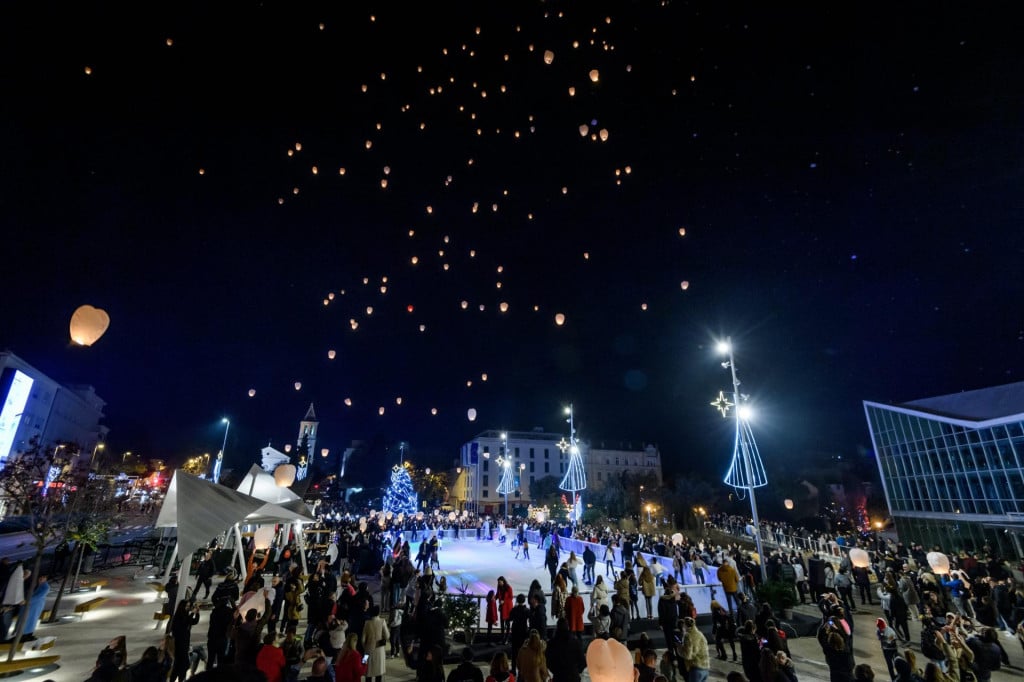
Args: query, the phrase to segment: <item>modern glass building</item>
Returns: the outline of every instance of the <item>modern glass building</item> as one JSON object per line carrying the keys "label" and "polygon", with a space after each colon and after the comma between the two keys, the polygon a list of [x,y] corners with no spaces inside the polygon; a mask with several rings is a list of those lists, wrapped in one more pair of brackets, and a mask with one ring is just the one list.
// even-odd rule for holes
{"label": "modern glass building", "polygon": [[894,405],[863,401],[887,501],[901,541],[941,546],[946,551],[980,551],[986,547],[1005,557],[1024,557],[1024,382],[925,399]]}

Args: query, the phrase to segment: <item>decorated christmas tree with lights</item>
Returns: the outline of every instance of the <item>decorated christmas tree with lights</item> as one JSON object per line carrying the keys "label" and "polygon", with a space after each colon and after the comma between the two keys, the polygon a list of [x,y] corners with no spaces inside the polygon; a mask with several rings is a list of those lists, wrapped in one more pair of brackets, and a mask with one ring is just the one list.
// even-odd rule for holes
{"label": "decorated christmas tree with lights", "polygon": [[391,483],[385,493],[383,501],[383,511],[396,514],[403,513],[407,515],[417,513],[417,496],[413,489],[412,481],[408,470],[403,466],[395,465],[392,470]]}

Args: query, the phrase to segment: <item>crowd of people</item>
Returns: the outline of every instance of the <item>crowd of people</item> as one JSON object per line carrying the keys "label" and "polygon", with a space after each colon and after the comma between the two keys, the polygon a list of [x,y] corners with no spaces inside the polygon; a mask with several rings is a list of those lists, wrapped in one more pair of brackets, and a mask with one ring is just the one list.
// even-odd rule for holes
{"label": "crowd of people", "polygon": [[[636,675],[644,682],[704,682],[710,669],[709,640],[719,659],[735,661],[743,671],[731,673],[732,682],[796,682],[785,630],[768,603],[759,603],[760,558],[737,543],[718,545],[709,540],[623,532],[617,529],[518,521],[515,526],[475,517],[406,519],[326,515],[306,536],[312,540],[304,574],[295,538],[263,552],[248,548],[245,576],[229,570],[218,584],[215,546],[198,562],[196,590],[190,598],[178,600],[176,578],[167,585],[171,614],[165,650],[145,654],[132,681],[184,680],[202,664],[207,676],[238,670],[260,671],[268,682],[295,682],[306,664],[311,665],[310,682],[381,682],[391,664],[405,665],[423,682],[480,682],[471,647],[461,652],[461,662],[445,675],[445,661],[454,657],[447,601],[457,596],[438,572],[442,545],[456,538],[506,543],[529,558],[530,537],[550,582],[514,586],[502,575],[479,603],[485,631],[477,642],[495,649],[487,682],[577,680],[585,667],[584,644],[588,638],[616,639],[635,653]],[[1015,633],[1024,648],[1024,592],[999,560],[967,553],[952,557],[953,571],[945,576],[930,571],[923,548],[878,541],[869,542],[871,565],[854,567],[847,552],[814,554],[791,547],[775,547],[763,558],[768,579],[790,584],[800,603],[815,603],[823,614],[816,635],[833,681],[871,680],[872,670],[854,659],[854,612],[877,601],[884,617],[876,620],[876,637],[893,682],[983,682],[1009,660],[996,631]],[[697,626],[697,612],[686,586],[701,583],[712,586],[710,639]],[[922,622],[918,651],[909,650],[911,617]],[[563,546],[568,537],[588,541],[580,555]],[[205,644],[193,634],[207,612]],[[98,665],[95,682],[116,678],[102,676],[116,667]],[[656,648],[648,633],[660,630],[664,644]]]}

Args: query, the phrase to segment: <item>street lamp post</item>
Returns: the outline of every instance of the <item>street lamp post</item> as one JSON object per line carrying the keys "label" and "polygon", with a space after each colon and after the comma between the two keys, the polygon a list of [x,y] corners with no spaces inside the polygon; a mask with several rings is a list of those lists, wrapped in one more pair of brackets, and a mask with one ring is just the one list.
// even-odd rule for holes
{"label": "street lamp post", "polygon": [[94,469],[97,452],[105,449],[105,443],[101,442],[97,442],[97,443],[94,447],[90,461],[90,469]]}
{"label": "street lamp post", "polygon": [[718,344],[717,351],[729,359],[721,365],[730,369],[733,386],[733,403],[729,403],[720,393],[718,400],[712,403],[726,418],[729,407],[734,407],[736,430],[734,451],[729,470],[723,482],[735,488],[746,490],[749,494],[756,549],[759,556],[759,565],[762,581],[767,581],[767,575],[760,531],[758,511],[756,500],[755,489],[767,485],[767,477],[749,423],[749,408],[744,403],[746,397],[739,392],[739,382],[730,336]]}
{"label": "street lamp post", "polygon": [[230,420],[224,416],[221,421],[225,426],[225,430],[222,444],[221,453],[221,457],[226,453],[226,443],[230,426]]}
{"label": "street lamp post", "polygon": [[582,508],[582,499],[577,500],[577,495],[586,488],[586,476],[574,425],[574,416],[573,405],[569,404],[564,411],[569,425],[570,439],[568,443],[563,440],[558,444],[563,453],[567,450],[569,451],[569,462],[564,476],[559,485],[560,489],[571,493],[573,510],[572,517],[572,526],[575,531],[579,519],[577,511]]}

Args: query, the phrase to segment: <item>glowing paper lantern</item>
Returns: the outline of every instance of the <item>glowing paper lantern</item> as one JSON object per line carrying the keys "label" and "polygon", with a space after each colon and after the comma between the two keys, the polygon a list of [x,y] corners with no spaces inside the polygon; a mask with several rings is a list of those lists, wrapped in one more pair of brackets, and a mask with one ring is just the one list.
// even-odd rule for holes
{"label": "glowing paper lantern", "polygon": [[587,667],[592,682],[620,682],[633,680],[633,659],[627,647],[614,639],[605,640],[601,639],[594,639],[588,647],[586,655]]}
{"label": "glowing paper lantern", "polygon": [[254,545],[256,550],[264,550],[268,549],[273,541],[275,534],[275,528],[271,525],[259,526],[254,534]]}
{"label": "glowing paper lantern", "polygon": [[603,128],[599,131],[599,137],[602,142],[603,142],[607,141],[609,137],[609,133],[607,129]]}
{"label": "glowing paper lantern", "polygon": [[678,231],[680,236],[682,237],[685,236],[686,232],[686,230],[684,227],[680,227]]}
{"label": "glowing paper lantern", "polygon": [[328,351],[328,358],[332,360],[335,359],[336,355],[336,351],[332,349]]}
{"label": "glowing paper lantern", "polygon": [[432,415],[436,416],[438,412],[437,408],[431,408],[431,412],[430,410],[431,415]]}
{"label": "glowing paper lantern", "polygon": [[674,545],[682,545],[683,541],[683,535],[680,533],[674,533],[671,538]]}
{"label": "glowing paper lantern", "polygon": [[275,484],[276,483],[278,487],[288,487],[293,484],[296,476],[296,467],[291,464],[281,464],[275,468],[274,473]]}
{"label": "glowing paper lantern", "polygon": [[477,410],[474,408],[469,408],[467,411],[467,417],[470,422],[475,421],[477,417]]}
{"label": "glowing paper lantern", "polygon": [[255,389],[249,389],[248,392],[248,396],[250,397],[254,397],[256,393]]}
{"label": "glowing paper lantern", "polygon": [[301,390],[302,384],[302,383],[297,381],[297,382],[294,383],[294,389],[297,391]]}
{"label": "glowing paper lantern", "polygon": [[352,402],[351,398],[347,397],[346,397],[343,402],[347,407],[351,407],[352,403]]}
{"label": "glowing paper lantern", "polygon": [[84,346],[90,346],[103,336],[109,326],[110,320],[109,316],[104,310],[88,305],[82,305],[74,311],[70,321],[70,337],[74,343]]}
{"label": "glowing paper lantern", "polygon": [[589,127],[587,124],[583,124],[579,126],[579,133],[582,137],[586,137],[589,131]]}
{"label": "glowing paper lantern", "polygon": [[929,552],[927,555],[927,561],[933,572],[940,575],[950,573],[950,566],[948,557],[944,554],[940,552]]}
{"label": "glowing paper lantern", "polygon": [[680,283],[680,286],[683,291],[687,290],[689,286],[689,281],[685,280]]}
{"label": "glowing paper lantern", "polygon": [[854,567],[861,568],[868,568],[870,565],[870,558],[868,552],[860,548],[852,548],[849,553],[850,559]]}
{"label": "glowing paper lantern", "polygon": [[792,510],[794,507],[794,503],[792,499],[788,498],[784,500],[784,507],[788,510]]}
{"label": "glowing paper lantern", "polygon": [[556,325],[560,326],[564,325],[565,319],[565,315],[561,313],[557,313],[554,318]]}
{"label": "glowing paper lantern", "polygon": [[554,52],[550,50],[545,50],[543,58],[545,64],[549,65],[553,63],[554,57]]}
{"label": "glowing paper lantern", "polygon": [[453,512],[450,512],[448,516],[449,520],[454,521],[457,517],[457,516],[456,512],[452,511]]}
{"label": "glowing paper lantern", "polygon": [[599,70],[594,69],[589,72],[589,76],[590,80],[594,83],[598,83],[600,77]]}
{"label": "glowing paper lantern", "polygon": [[509,304],[506,302],[501,302],[499,305],[499,311],[503,313],[507,312],[509,308]]}
{"label": "glowing paper lantern", "polygon": [[382,406],[381,405],[378,409],[378,413],[381,417],[382,416],[385,414],[385,408]]}

